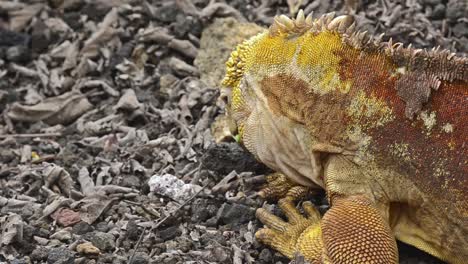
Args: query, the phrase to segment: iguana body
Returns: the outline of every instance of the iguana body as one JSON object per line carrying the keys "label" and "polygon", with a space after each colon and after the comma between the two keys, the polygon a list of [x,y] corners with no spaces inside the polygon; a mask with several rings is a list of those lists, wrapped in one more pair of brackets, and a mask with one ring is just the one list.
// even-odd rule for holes
{"label": "iguana body", "polygon": [[305,218],[286,200],[279,201],[290,222],[286,224],[260,208],[258,215],[268,228],[259,231],[256,237],[290,257],[298,250],[314,263],[397,263],[395,238],[415,246],[443,260],[453,263],[465,263],[468,258],[468,168],[467,164],[468,110],[468,59],[455,56],[446,51],[429,51],[404,48],[401,44],[381,43],[355,30],[350,16],[334,17],[331,13],[314,21],[300,12],[295,21],[283,16],[277,18],[269,30],[246,41],[237,47],[228,61],[223,93],[228,102],[227,112],[237,127],[242,144],[261,161],[301,185],[325,188],[331,207],[320,222],[308,202],[304,209],[311,217]]}

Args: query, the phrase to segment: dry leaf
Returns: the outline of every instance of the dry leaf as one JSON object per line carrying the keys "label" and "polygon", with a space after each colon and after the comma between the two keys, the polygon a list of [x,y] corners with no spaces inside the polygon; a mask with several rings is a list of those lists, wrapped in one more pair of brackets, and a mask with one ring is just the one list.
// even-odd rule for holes
{"label": "dry leaf", "polygon": [[45,187],[52,189],[53,186],[56,185],[60,188],[61,192],[67,197],[70,197],[72,187],[73,183],[73,180],[70,175],[66,170],[61,167],[54,164],[46,164],[46,166],[44,169],[43,174],[45,178]]}
{"label": "dry leaf", "polygon": [[22,238],[17,236],[21,231],[23,224],[23,223],[22,219],[20,215],[19,215],[14,214],[6,216],[0,217],[1,232],[0,235],[0,248],[6,245],[8,245],[16,240],[22,240]]}
{"label": "dry leaf", "polygon": [[14,120],[28,122],[32,122],[43,121],[49,125],[64,124],[68,124],[70,123],[93,107],[84,95],[77,91],[71,91],[59,96],[48,98],[38,104],[31,106],[14,103],[8,113],[8,117]]}
{"label": "dry leaf", "polygon": [[86,57],[93,57],[97,55],[100,48],[104,44],[113,38],[117,31],[112,25],[118,21],[118,13],[116,8],[113,8],[105,17],[102,22],[98,27],[99,29],[91,35],[89,39],[85,41],[84,45],[80,52],[81,56]]}
{"label": "dry leaf", "polygon": [[124,110],[132,112],[133,111],[138,109],[142,110],[144,106],[140,103],[139,103],[134,90],[132,89],[127,89],[122,96],[115,107],[115,109],[120,110]]}
{"label": "dry leaf", "polygon": [[24,29],[32,18],[38,14],[43,8],[45,6],[42,4],[37,4],[33,5],[27,5],[20,9],[9,12],[10,25],[10,29],[14,31],[18,32]]}

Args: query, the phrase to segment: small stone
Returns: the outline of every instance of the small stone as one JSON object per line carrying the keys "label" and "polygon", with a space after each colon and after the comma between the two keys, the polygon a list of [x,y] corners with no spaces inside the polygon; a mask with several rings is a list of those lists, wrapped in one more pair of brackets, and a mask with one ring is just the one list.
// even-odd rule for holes
{"label": "small stone", "polygon": [[12,149],[1,148],[3,149],[0,149],[0,161],[5,164],[7,164],[12,161],[17,157]]}
{"label": "small stone", "polygon": [[138,226],[134,220],[130,220],[127,224],[127,236],[130,240],[134,240],[134,241],[138,239],[140,234],[139,235],[139,230]]}
{"label": "small stone", "polygon": [[68,24],[74,31],[78,31],[81,30],[82,26],[82,22],[81,24],[80,19],[81,14],[78,12],[67,12],[63,14],[63,18],[64,22]]}
{"label": "small stone", "polygon": [[54,248],[49,251],[47,258],[47,263],[50,264],[74,264],[75,258],[75,254],[71,251],[66,248]]}
{"label": "small stone", "polygon": [[72,233],[79,235],[83,235],[90,232],[94,231],[94,229],[92,226],[87,223],[83,221],[80,222],[74,225],[72,229]]}
{"label": "small stone", "polygon": [[215,259],[218,263],[225,262],[229,260],[230,254],[229,252],[226,252],[225,248],[221,247],[214,247],[212,251],[212,253]]}
{"label": "small stone", "polygon": [[174,251],[179,249],[179,246],[177,242],[173,240],[169,240],[164,243],[167,251],[171,251],[175,250]]}
{"label": "small stone", "polygon": [[38,246],[31,252],[30,257],[33,262],[42,262],[46,260],[47,260],[49,251],[50,250],[44,247]]}
{"label": "small stone", "polygon": [[29,261],[28,261],[25,259],[14,259],[9,263],[14,264],[27,264],[31,262]]}
{"label": "small stone", "polygon": [[197,198],[193,203],[191,216],[191,221],[195,223],[200,223],[205,221],[215,215],[218,209],[214,204],[209,204],[209,202],[207,199]]}
{"label": "small stone", "polygon": [[[468,45],[459,45],[458,48],[460,52],[468,53]],[[467,43],[468,41],[468,37],[463,37],[461,38],[460,39],[460,44],[463,43]]]}
{"label": "small stone", "polygon": [[178,226],[171,226],[158,232],[159,237],[164,241],[170,240],[176,237],[181,235],[182,233]]}
{"label": "small stone", "polygon": [[455,22],[460,18],[464,17],[468,17],[468,10],[467,5],[465,1],[451,0],[449,0],[448,4],[447,2],[446,13],[447,17],[451,22]]}
{"label": "small stone", "polygon": [[218,220],[216,216],[214,216],[210,218],[205,222],[206,226],[211,227],[216,227],[217,225]]}
{"label": "small stone", "polygon": [[115,249],[115,238],[112,234],[101,232],[97,231],[99,232],[90,233],[86,236],[91,235],[89,239],[92,243],[94,245],[102,251],[110,251]]}
{"label": "small stone", "polygon": [[100,250],[96,247],[90,242],[86,242],[86,243],[79,244],[76,248],[76,251],[81,254],[86,255],[96,256],[100,254]]}
{"label": "small stone", "polygon": [[57,223],[65,227],[71,226],[81,221],[81,218],[79,212],[77,212],[68,208],[60,208],[54,212],[51,216],[53,219],[57,221]]}
{"label": "small stone", "polygon": [[112,7],[112,5],[104,4],[100,3],[97,1],[83,1],[87,3],[80,9],[80,14],[85,14],[89,17],[87,18],[96,21],[101,21],[110,10]]}
{"label": "small stone", "polygon": [[109,227],[107,223],[105,222],[100,222],[97,224],[96,225],[95,229],[98,231],[104,232],[108,232],[110,228]]}
{"label": "small stone", "polygon": [[50,236],[50,239],[56,239],[60,241],[65,242],[70,241],[72,239],[72,235],[69,230],[63,229],[64,230],[60,230]]}
{"label": "small stone", "polygon": [[25,46],[29,45],[30,40],[30,36],[26,34],[8,30],[5,30],[0,28],[0,46],[10,47],[13,46]]}
{"label": "small stone", "polygon": [[141,185],[141,181],[140,178],[134,175],[128,175],[124,177],[123,177],[122,181],[120,185],[120,186],[125,187],[138,189]]}
{"label": "small stone", "polygon": [[255,210],[248,206],[240,204],[232,204],[224,203],[218,211],[217,216],[218,224],[231,224],[235,225],[247,223],[255,218]]}
{"label": "small stone", "polygon": [[446,11],[445,5],[441,4],[439,4],[435,6],[431,15],[432,18],[436,20],[439,20],[444,18],[445,16],[445,9]]}
{"label": "small stone", "polygon": [[15,46],[8,48],[6,51],[6,59],[11,62],[21,63],[25,63],[31,60],[30,51],[26,46]]}
{"label": "small stone", "polygon": [[154,17],[158,20],[162,21],[163,22],[174,22],[176,19],[177,14],[179,11],[175,3],[170,3],[170,2],[156,9],[154,13]]}
{"label": "small stone", "polygon": [[51,37],[51,32],[49,28],[47,26],[42,20],[39,20],[34,24],[33,29],[31,35],[31,49],[35,52],[39,53],[45,51],[48,47],[50,43]]}
{"label": "small stone", "polygon": [[176,16],[176,22],[173,24],[174,28],[174,33],[177,38],[183,38],[189,33],[193,34],[191,35],[197,36],[201,35],[202,29],[203,29],[202,24],[200,20],[191,16],[188,16],[184,14],[180,14]]}
{"label": "small stone", "polygon": [[34,236],[33,238],[35,242],[39,245],[44,245],[44,246],[48,245],[50,241],[49,239],[37,236]]}
{"label": "small stone", "polygon": [[178,250],[179,250],[185,253],[189,252],[192,248],[193,247],[193,243],[192,240],[184,236],[181,236],[175,239],[178,244]]}
{"label": "small stone", "polygon": [[165,96],[169,96],[172,91],[173,93],[173,86],[179,79],[173,75],[171,74],[163,74],[160,78],[160,93],[164,95]]}
{"label": "small stone", "polygon": [[136,252],[132,263],[135,264],[145,264],[149,263],[149,258],[148,254],[147,254],[143,252]]}
{"label": "small stone", "polygon": [[113,263],[113,262],[115,259],[115,255],[110,253],[105,253],[107,254],[101,254],[99,257],[100,264],[101,263]]}
{"label": "small stone", "polygon": [[259,259],[265,262],[266,263],[271,263],[272,259],[272,254],[270,250],[265,248],[265,249],[262,250],[259,255]]}
{"label": "small stone", "polygon": [[453,27],[452,31],[455,36],[458,37],[468,36],[468,23],[464,22],[459,22]]}

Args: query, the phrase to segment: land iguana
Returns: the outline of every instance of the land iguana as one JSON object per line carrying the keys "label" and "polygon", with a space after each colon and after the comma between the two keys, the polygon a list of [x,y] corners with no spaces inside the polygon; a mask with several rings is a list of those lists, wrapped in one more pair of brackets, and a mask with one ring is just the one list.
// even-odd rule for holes
{"label": "land iguana", "polygon": [[[271,182],[261,193],[267,197],[282,197],[278,203],[288,220],[287,222],[261,208],[257,210],[257,218],[266,225],[256,233],[256,238],[291,258],[298,252],[312,263],[398,263],[396,238],[450,263],[468,263],[468,173],[467,159],[468,115],[468,58],[458,56],[445,50],[422,50],[372,37],[355,29],[353,17],[348,15],[335,17],[333,12],[314,19],[300,11],[294,20],[283,15],[277,17],[269,29],[239,44],[229,58],[225,77],[222,82],[221,98],[226,101],[226,111],[231,121],[231,129],[243,146],[259,160],[278,172],[268,178]],[[303,215],[294,203],[309,188],[324,188],[331,208],[322,217],[310,202],[302,202]]]}

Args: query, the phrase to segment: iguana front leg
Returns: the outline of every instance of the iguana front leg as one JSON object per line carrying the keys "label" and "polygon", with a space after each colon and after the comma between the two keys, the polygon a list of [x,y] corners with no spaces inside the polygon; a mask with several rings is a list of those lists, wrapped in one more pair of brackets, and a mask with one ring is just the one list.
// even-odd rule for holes
{"label": "iguana front leg", "polygon": [[298,200],[305,197],[310,190],[310,188],[298,184],[294,182],[287,177],[283,173],[275,172],[277,173],[272,173],[266,176],[267,183],[263,186],[259,192],[259,196],[267,200],[273,200],[275,201],[282,198],[288,198],[294,201]]}
{"label": "iguana front leg", "polygon": [[261,208],[257,210],[257,216],[267,227],[259,230],[256,234],[257,239],[279,251],[287,257],[292,258],[296,252],[300,253],[309,261],[313,263],[338,263],[343,264],[366,263],[398,263],[398,253],[395,239],[391,233],[390,228],[370,201],[362,196],[354,196],[350,197],[338,197],[333,199],[331,207],[320,222],[318,213],[310,203],[304,203],[303,207],[308,217],[303,217],[290,200],[284,198],[278,203],[290,222],[285,222]]}

